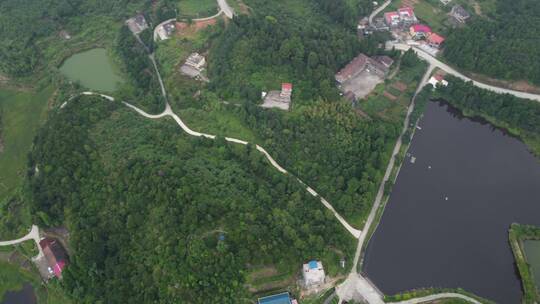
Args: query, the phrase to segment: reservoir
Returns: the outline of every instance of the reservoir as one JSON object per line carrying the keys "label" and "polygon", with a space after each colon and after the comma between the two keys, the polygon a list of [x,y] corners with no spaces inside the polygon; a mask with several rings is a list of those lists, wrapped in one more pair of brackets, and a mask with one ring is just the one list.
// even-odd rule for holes
{"label": "reservoir", "polygon": [[25,283],[22,289],[17,291],[10,291],[6,292],[2,300],[1,304],[36,304],[37,302],[35,294],[32,285],[28,283]]}
{"label": "reservoir", "polygon": [[425,287],[461,288],[499,303],[508,304],[519,303],[522,295],[520,281],[508,239],[508,229],[513,222],[540,226],[540,163],[519,140],[481,120],[465,118],[456,110],[443,103],[430,102],[419,124],[422,130],[417,130],[392,192],[381,221],[366,251],[363,272],[386,294],[395,294],[402,291]]}
{"label": "reservoir", "polygon": [[60,68],[61,73],[71,80],[80,82],[85,87],[92,90],[107,92],[113,92],[122,81],[121,77],[114,72],[113,67],[105,49],[97,48],[76,54],[67,59]]}
{"label": "reservoir", "polygon": [[540,240],[528,240],[524,242],[524,246],[525,254],[527,261],[530,265],[533,277],[536,283],[537,289],[540,290]]}

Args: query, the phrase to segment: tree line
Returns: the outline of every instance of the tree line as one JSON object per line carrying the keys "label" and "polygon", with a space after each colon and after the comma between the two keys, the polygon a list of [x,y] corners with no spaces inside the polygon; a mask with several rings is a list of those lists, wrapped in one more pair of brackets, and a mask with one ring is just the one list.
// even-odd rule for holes
{"label": "tree line", "polygon": [[511,133],[520,137],[524,140],[537,155],[540,154],[540,104],[532,100],[523,99],[507,94],[498,94],[475,86],[470,82],[466,82],[458,78],[449,75],[445,77],[449,81],[449,86],[442,86],[437,89],[431,98],[439,98],[444,100],[463,111],[465,115],[471,116],[471,115],[483,117],[495,125],[506,129]]}
{"label": "tree line", "polygon": [[[121,60],[123,68],[127,75],[131,84],[130,86],[124,86],[117,94],[121,100],[129,100],[150,112],[155,113],[163,111],[164,103],[160,89],[158,77],[155,71],[146,48],[136,39],[127,26],[123,26],[118,34],[115,46],[115,52]],[[146,30],[142,38],[149,35],[150,31]]]}
{"label": "tree line", "polygon": [[444,55],[449,61],[466,70],[484,74],[496,78],[511,80],[526,80],[540,85],[540,37],[537,33],[540,32],[540,8],[536,0],[497,0],[496,4],[497,8],[495,16],[488,18],[477,17],[464,27],[451,32],[446,41]]}

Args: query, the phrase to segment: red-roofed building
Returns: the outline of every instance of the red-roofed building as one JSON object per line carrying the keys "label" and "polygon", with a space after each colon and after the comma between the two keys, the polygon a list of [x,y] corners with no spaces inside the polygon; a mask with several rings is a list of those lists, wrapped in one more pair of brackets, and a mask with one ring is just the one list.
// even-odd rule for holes
{"label": "red-roofed building", "polygon": [[431,33],[428,37],[427,42],[428,42],[430,46],[438,48],[444,43],[445,39],[445,38],[435,33]]}
{"label": "red-roofed building", "polygon": [[432,31],[430,27],[426,25],[420,24],[415,24],[410,27],[410,33],[413,38],[418,39],[424,38],[428,36]]}
{"label": "red-roofed building", "polygon": [[417,23],[418,21],[415,15],[413,8],[409,7],[403,7],[397,10],[400,17],[401,21],[404,26],[406,26]]}
{"label": "red-roofed building", "polygon": [[66,253],[60,243],[56,240],[48,238],[46,238],[40,241],[40,245],[42,249],[48,264],[48,269],[50,274],[55,276],[60,279],[62,278],[62,272],[68,262]]}
{"label": "red-roofed building", "polygon": [[398,12],[401,18],[410,18],[415,16],[414,11],[411,7],[403,7],[399,9],[398,8]]}
{"label": "red-roofed building", "polygon": [[395,27],[399,25],[400,19],[400,15],[396,12],[388,12],[384,14],[384,18],[387,25],[391,27]]}
{"label": "red-roofed building", "polygon": [[282,89],[280,95],[281,97],[286,98],[290,98],[292,94],[292,91],[293,87],[292,83],[282,83]]}

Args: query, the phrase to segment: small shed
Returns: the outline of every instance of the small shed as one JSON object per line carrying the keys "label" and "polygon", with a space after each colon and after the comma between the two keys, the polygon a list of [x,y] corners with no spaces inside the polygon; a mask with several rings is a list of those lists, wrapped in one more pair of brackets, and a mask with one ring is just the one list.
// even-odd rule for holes
{"label": "small shed", "polygon": [[459,22],[461,23],[465,23],[471,16],[469,12],[468,12],[460,5],[454,5],[451,10],[450,15]]}

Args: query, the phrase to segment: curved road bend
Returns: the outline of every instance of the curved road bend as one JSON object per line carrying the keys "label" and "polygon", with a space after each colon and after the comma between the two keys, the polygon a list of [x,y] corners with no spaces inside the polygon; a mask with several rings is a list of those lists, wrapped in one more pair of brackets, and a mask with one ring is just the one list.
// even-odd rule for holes
{"label": "curved road bend", "polygon": [[[227,18],[232,19],[234,15],[234,11],[232,7],[229,6],[226,0],[217,0],[218,5],[220,9],[219,10],[215,15],[209,17],[192,19],[194,21],[204,21],[211,20],[218,17],[222,14],[226,14],[225,15]],[[172,18],[162,22],[155,27],[153,33],[153,37],[154,41],[157,41],[157,29],[161,27],[162,25],[172,21],[176,21],[176,18]]]}
{"label": "curved road bend", "polygon": [[540,102],[540,95],[502,88],[482,83],[472,79],[464,75],[458,71],[437,59],[428,53],[421,49],[408,45],[401,43],[389,43],[388,46],[390,48],[394,47],[398,50],[405,51],[409,50],[411,47],[417,53],[418,57],[428,62],[429,64],[465,81],[471,81],[476,86],[496,93],[503,94],[510,94],[520,98],[529,99],[534,100]]}
{"label": "curved road bend", "polygon": [[32,258],[33,260],[37,260],[43,257],[43,252],[40,245],[39,244],[40,240],[39,227],[36,225],[32,225],[30,232],[26,235],[18,239],[7,241],[0,241],[0,246],[9,246],[18,244],[24,242],[28,240],[34,240],[34,243],[35,242],[39,252],[37,256]]}

